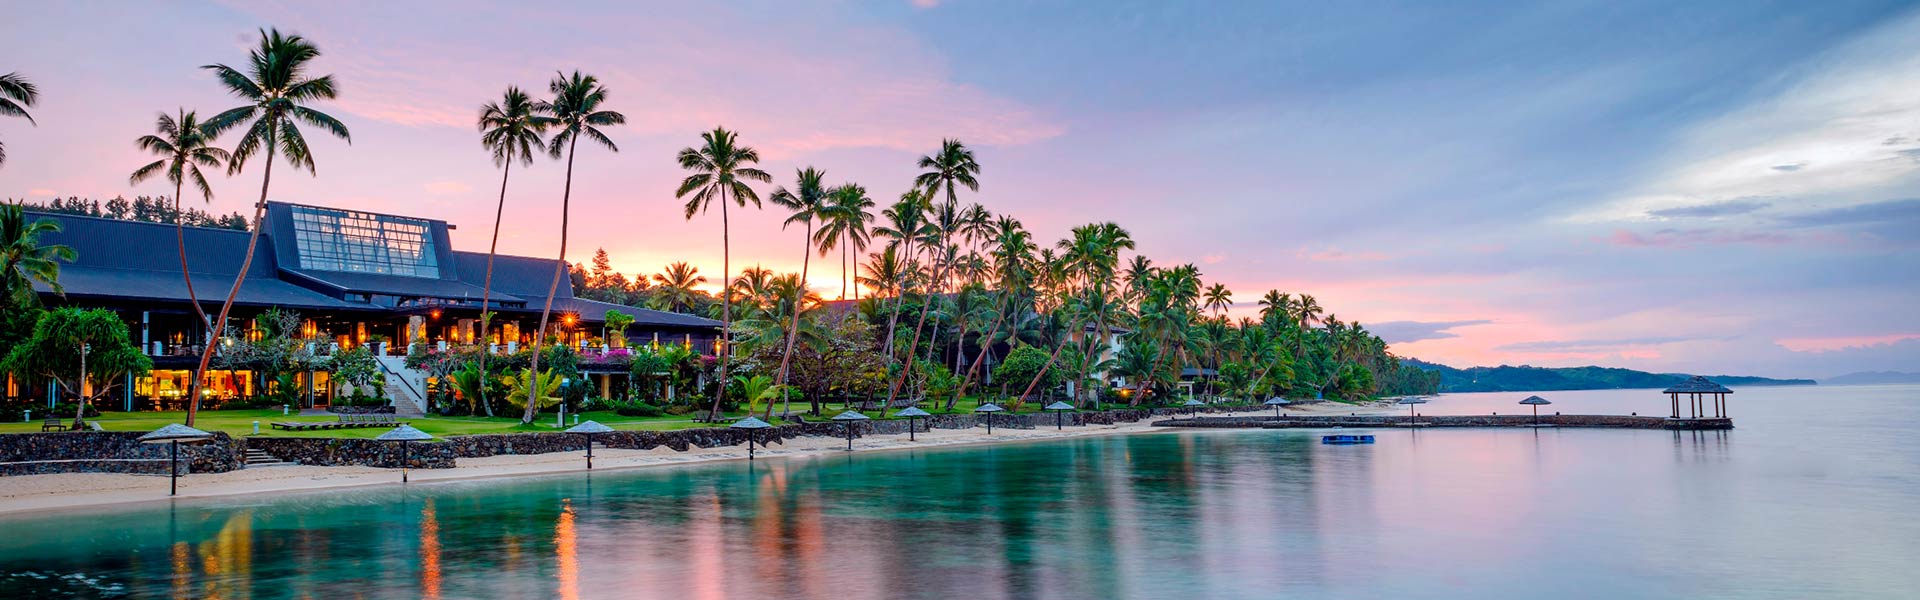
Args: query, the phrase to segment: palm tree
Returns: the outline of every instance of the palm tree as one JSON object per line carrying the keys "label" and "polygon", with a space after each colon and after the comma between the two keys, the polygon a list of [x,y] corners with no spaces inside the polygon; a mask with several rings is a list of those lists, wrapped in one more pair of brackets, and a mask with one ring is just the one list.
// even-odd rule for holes
{"label": "palm tree", "polygon": [[[876,204],[867,195],[866,189],[858,184],[848,183],[834,188],[830,193],[830,203],[821,210],[823,221],[821,228],[814,234],[814,241],[822,256],[836,248],[841,249],[843,287],[840,298],[846,300],[849,274],[848,269],[848,255],[861,253],[871,238],[866,225],[874,219],[870,209]],[[858,286],[853,286],[854,299],[858,301]]]}
{"label": "palm tree", "polygon": [[699,294],[695,287],[707,281],[706,277],[698,275],[698,269],[685,262],[676,262],[667,266],[665,272],[653,275],[653,281],[657,284],[650,303],[652,308],[677,312],[685,311],[691,308],[695,299]]}
{"label": "palm tree", "polygon": [[[275,29],[261,31],[260,43],[250,53],[245,72],[220,63],[201,67],[213,72],[223,87],[247,104],[219,113],[202,127],[211,136],[245,125],[245,131],[231,152],[227,165],[229,175],[238,174],[252,157],[264,151],[265,161],[260,198],[256,203],[247,252],[221,310],[210,325],[212,329],[193,379],[202,382],[217,344],[211,342],[223,334],[233,304],[250,268],[264,220],[274,158],[281,155],[294,169],[305,168],[312,175],[317,175],[315,163],[299,124],[303,122],[351,143],[350,131],[336,118],[304,105],[310,101],[334,99],[337,94],[332,76],[307,77],[308,64],[320,55],[318,48],[299,35],[283,35]],[[187,426],[194,424],[199,398],[197,394],[188,401]]]}
{"label": "palm tree", "polygon": [[[516,86],[508,86],[501,101],[483,105],[475,126],[482,133],[481,144],[491,152],[494,163],[503,169],[502,182],[496,208],[496,219],[492,234],[483,286],[483,299],[480,328],[483,340],[489,335],[492,310],[490,295],[498,238],[504,212],[504,201],[512,164],[517,161],[524,165],[532,165],[535,154],[546,150],[543,131],[553,123],[553,119],[542,114],[537,103]],[[493,416],[491,404],[485,398],[486,386],[479,386],[479,401],[488,416]],[[481,372],[485,373],[487,353],[482,351],[479,361]]]}
{"label": "palm tree", "polygon": [[[676,193],[677,198],[688,198],[684,213],[687,220],[706,211],[713,204],[718,203],[722,210],[723,282],[730,276],[730,229],[727,204],[730,199],[744,209],[750,201],[756,209],[761,206],[759,197],[750,185],[749,181],[770,182],[772,177],[760,168],[748,166],[759,162],[759,155],[754,148],[738,144],[737,134],[716,126],[714,131],[702,133],[702,146],[683,148],[678,155],[678,162],[682,169],[694,172],[683,180]],[[727,339],[731,332],[731,304],[727,294],[722,294],[722,342],[720,346],[719,381],[727,381],[731,352]],[[718,418],[725,393],[724,384],[715,396],[709,418]]]}
{"label": "palm tree", "polygon": [[1278,290],[1269,290],[1258,303],[1261,307],[1260,311],[1262,322],[1270,322],[1277,316],[1291,318],[1293,303],[1291,294],[1279,292]]}
{"label": "palm tree", "polygon": [[916,186],[925,189],[929,198],[937,196],[944,188],[949,205],[957,202],[956,185],[963,185],[970,190],[977,191],[980,166],[971,150],[957,139],[944,139],[940,150],[934,154],[921,157],[918,162],[918,167],[929,170],[917,176],[915,182]]}
{"label": "palm tree", "polygon": [[1216,283],[1206,289],[1204,293],[1204,307],[1215,312],[1217,317],[1224,317],[1224,312],[1232,303],[1232,294],[1224,284]]}
{"label": "palm tree", "polygon": [[[825,172],[809,167],[796,173],[797,181],[794,189],[777,188],[769,199],[777,205],[790,210],[791,214],[783,223],[783,227],[797,223],[803,224],[806,229],[803,252],[803,265],[794,299],[793,321],[786,337],[777,384],[782,387],[783,411],[787,410],[785,387],[787,383],[791,356],[799,327],[802,296],[807,290],[807,279],[811,256],[815,250],[813,228],[814,221],[828,208],[827,201],[828,192],[822,182]],[[773,406],[769,402],[766,414],[770,418]]]}
{"label": "palm tree", "polygon": [[[551,117],[551,126],[558,129],[548,145],[548,155],[558,160],[564,150],[567,160],[567,170],[563,192],[560,249],[535,339],[531,362],[533,372],[539,372],[540,345],[544,344],[553,300],[566,269],[566,254],[571,188],[575,152],[579,138],[586,137],[617,153],[618,147],[598,128],[626,123],[622,113],[606,110],[603,106],[610,92],[595,77],[576,70],[571,75],[557,73],[549,85],[549,90],[554,96],[552,100],[539,102],[532,110]],[[538,390],[530,388],[528,401],[522,417],[522,423],[532,423],[538,412],[539,402],[531,395]]]}
{"label": "palm tree", "polygon": [[[33,83],[17,72],[11,72],[0,76],[0,115],[26,118],[30,124],[38,126],[25,108],[35,105],[38,99],[38,89]],[[0,165],[4,165],[6,159],[5,144],[0,142]]]}
{"label": "palm tree", "polygon": [[199,322],[207,323],[207,316],[198,301],[192,282],[184,241],[184,221],[181,201],[184,182],[191,180],[202,194],[204,202],[210,202],[213,194],[199,167],[221,168],[228,158],[228,152],[211,145],[214,139],[199,122],[196,114],[180,109],[178,117],[160,113],[156,125],[157,135],[145,135],[136,140],[137,146],[162,158],[135,170],[128,179],[131,186],[161,174],[175,186],[174,202],[177,248],[186,290]]}
{"label": "palm tree", "polygon": [[[899,201],[881,212],[887,223],[875,228],[874,234],[891,238],[887,249],[900,248],[899,255],[906,263],[906,267],[893,271],[902,276],[909,275],[918,268],[914,253],[915,243],[925,237],[931,231],[926,219],[928,194],[917,188],[903,193]],[[894,291],[893,309],[889,311],[889,322],[884,350],[891,362],[896,359],[893,342],[898,322],[898,311],[904,301],[906,281],[889,282],[886,286]]]}
{"label": "palm tree", "polygon": [[64,294],[64,289],[59,282],[60,261],[74,261],[78,255],[72,248],[64,245],[42,245],[39,241],[40,235],[62,231],[58,222],[48,219],[35,219],[29,222],[23,207],[17,204],[0,204],[0,294],[4,294],[9,310],[19,307],[31,307],[39,304],[38,294],[34,291],[33,282],[38,281],[44,284],[55,294]]}

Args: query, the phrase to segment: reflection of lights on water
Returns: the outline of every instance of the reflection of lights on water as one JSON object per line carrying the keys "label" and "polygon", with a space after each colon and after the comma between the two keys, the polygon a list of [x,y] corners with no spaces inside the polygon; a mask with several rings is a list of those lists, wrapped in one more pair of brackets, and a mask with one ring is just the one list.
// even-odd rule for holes
{"label": "reflection of lights on water", "polygon": [[579,599],[577,550],[574,512],[569,499],[562,499],[563,507],[556,524],[555,531],[556,558],[559,571],[559,597],[570,600]]}
{"label": "reflection of lights on water", "polygon": [[439,528],[433,499],[429,498],[425,502],[422,512],[420,539],[422,580],[422,598],[439,599],[441,585]]}

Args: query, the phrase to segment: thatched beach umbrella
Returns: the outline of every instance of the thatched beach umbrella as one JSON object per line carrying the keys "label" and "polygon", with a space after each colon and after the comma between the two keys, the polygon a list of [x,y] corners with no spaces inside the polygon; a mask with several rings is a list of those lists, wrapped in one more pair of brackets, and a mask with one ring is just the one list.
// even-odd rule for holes
{"label": "thatched beach umbrella", "polygon": [[1663,391],[1671,397],[1673,404],[1673,418],[1680,418],[1678,399],[1683,394],[1689,396],[1692,419],[1705,417],[1705,408],[1702,404],[1703,395],[1713,395],[1714,409],[1714,417],[1725,418],[1725,396],[1734,391],[1702,376],[1694,376],[1689,379]]}
{"label": "thatched beach umbrella", "polygon": [[180,424],[170,424],[141,436],[137,440],[142,443],[156,443],[165,442],[169,443],[170,483],[170,496],[177,495],[178,463],[178,447],[181,442],[193,443],[203,442],[214,437],[210,433]]}
{"label": "thatched beach umbrella", "polygon": [[434,437],[407,424],[402,424],[396,428],[388,431],[376,437],[377,441],[399,442],[402,447],[402,457],[403,484],[409,481],[408,469],[410,458],[410,442],[430,440]]}
{"label": "thatched beach umbrella", "polygon": [[1194,418],[1197,414],[1198,407],[1205,406],[1205,403],[1196,399],[1189,398],[1181,405],[1189,410],[1190,418]]}
{"label": "thatched beach umbrella", "polygon": [[909,423],[909,429],[910,441],[915,441],[915,433],[914,420],[931,416],[928,412],[915,406],[911,406],[895,413],[895,417],[904,417],[908,419]]}
{"label": "thatched beach umbrella", "polygon": [[1518,403],[1522,405],[1531,405],[1533,412],[1533,426],[1539,427],[1538,414],[1538,406],[1551,404],[1551,402],[1538,396],[1530,396]]}
{"label": "thatched beach umbrella", "polygon": [[1281,407],[1291,403],[1278,395],[1267,400],[1262,404],[1274,407],[1276,417],[1282,416],[1281,411]]}
{"label": "thatched beach umbrella", "polygon": [[592,451],[593,435],[612,432],[614,429],[590,420],[565,430],[565,433],[583,435],[587,440],[586,461],[586,468],[591,470],[593,455]]}
{"label": "thatched beach umbrella", "polygon": [[1003,412],[1005,409],[992,403],[987,403],[977,407],[974,412],[987,414],[987,434],[992,435],[993,418],[995,413]]}
{"label": "thatched beach umbrella", "polygon": [[1044,407],[1043,410],[1056,413],[1056,430],[1063,430],[1064,414],[1076,410],[1073,405],[1061,401],[1057,401]]}
{"label": "thatched beach umbrella", "polygon": [[1416,397],[1404,397],[1397,401],[1397,404],[1409,405],[1409,428],[1415,427],[1415,420],[1414,405],[1429,403],[1427,399]]}
{"label": "thatched beach umbrella", "polygon": [[758,430],[765,429],[772,427],[770,424],[751,416],[748,416],[730,425],[729,429],[743,430],[747,431],[748,435],[749,461],[754,459],[755,434]]}
{"label": "thatched beach umbrella", "polygon": [[854,428],[858,422],[870,420],[870,417],[858,412],[849,410],[833,417],[831,420],[841,422],[846,426],[847,444],[847,450],[851,452],[854,436]]}

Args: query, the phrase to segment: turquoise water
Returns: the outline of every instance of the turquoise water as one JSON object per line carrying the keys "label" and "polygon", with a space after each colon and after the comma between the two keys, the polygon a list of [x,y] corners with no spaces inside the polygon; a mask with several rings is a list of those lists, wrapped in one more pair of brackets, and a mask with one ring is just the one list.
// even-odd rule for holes
{"label": "turquoise water", "polygon": [[[238,500],[207,499],[129,508],[0,518],[0,597],[621,598],[1348,598],[1911,598],[1920,586],[1920,449],[1920,387],[1741,388],[1730,405],[1739,430],[1717,433],[1584,430],[1379,430],[1372,446],[1322,446],[1311,431],[1180,432],[982,447],[789,459],[513,480],[424,485]],[[1563,412],[1664,412],[1666,399],[1647,391],[1545,393]],[[1521,393],[1446,396],[1420,408],[1427,414],[1517,411]]]}

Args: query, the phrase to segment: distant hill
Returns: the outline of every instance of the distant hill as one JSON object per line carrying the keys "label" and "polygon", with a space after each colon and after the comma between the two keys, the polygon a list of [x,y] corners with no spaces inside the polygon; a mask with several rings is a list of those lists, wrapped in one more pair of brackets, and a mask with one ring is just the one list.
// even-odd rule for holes
{"label": "distant hill", "polygon": [[[1665,388],[1689,378],[1691,374],[1653,373],[1621,368],[1609,368],[1594,366],[1558,368],[1523,366],[1474,367],[1463,369],[1407,358],[1403,363],[1420,369],[1439,372],[1441,376],[1440,391],[1444,393],[1652,388]],[[1709,375],[1710,379],[1727,386],[1796,385],[1814,385],[1816,381],[1803,379],[1775,379],[1747,376]]]}
{"label": "distant hill", "polygon": [[1859,372],[1818,380],[1822,385],[1861,385],[1884,384],[1911,384],[1920,383],[1920,373],[1915,373],[1883,371]]}

